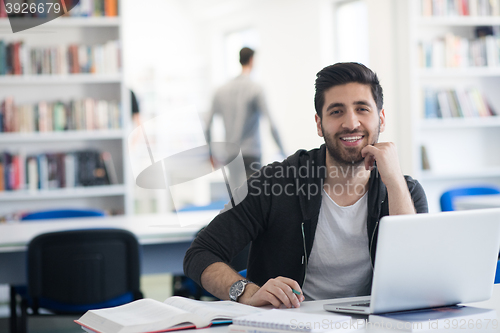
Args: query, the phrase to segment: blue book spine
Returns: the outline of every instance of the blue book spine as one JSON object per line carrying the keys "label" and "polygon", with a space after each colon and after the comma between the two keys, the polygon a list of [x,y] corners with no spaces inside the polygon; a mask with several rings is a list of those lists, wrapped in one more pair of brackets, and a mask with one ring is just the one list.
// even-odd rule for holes
{"label": "blue book spine", "polygon": [[435,118],[439,118],[438,105],[436,92],[431,88],[426,88],[424,92],[424,98],[425,118],[430,119]]}
{"label": "blue book spine", "polygon": [[6,60],[7,62],[6,55],[6,46],[4,41],[2,40],[0,40],[0,75],[6,75]]}

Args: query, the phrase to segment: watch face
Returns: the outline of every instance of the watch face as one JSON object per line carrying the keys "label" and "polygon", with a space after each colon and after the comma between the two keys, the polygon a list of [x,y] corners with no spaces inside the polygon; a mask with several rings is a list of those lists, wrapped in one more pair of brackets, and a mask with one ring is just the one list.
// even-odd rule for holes
{"label": "watch face", "polygon": [[244,286],[242,281],[238,281],[238,282],[235,286],[235,293],[239,295],[241,295],[244,289]]}
{"label": "watch face", "polygon": [[245,281],[240,280],[233,284],[230,289],[230,297],[231,299],[236,301],[238,297],[242,294],[245,288],[246,283],[243,282]]}

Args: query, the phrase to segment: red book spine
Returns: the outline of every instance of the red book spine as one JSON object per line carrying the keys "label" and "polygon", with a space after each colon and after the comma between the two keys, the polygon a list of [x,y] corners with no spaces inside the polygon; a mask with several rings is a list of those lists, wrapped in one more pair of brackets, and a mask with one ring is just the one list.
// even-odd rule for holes
{"label": "red book spine", "polygon": [[20,163],[20,159],[18,155],[14,155],[12,159],[12,165],[13,169],[12,178],[13,183],[12,184],[12,190],[16,190],[20,189],[21,185],[20,176],[21,168]]}
{"label": "red book spine", "polygon": [[14,42],[13,55],[13,71],[14,75],[19,75],[23,74],[21,72],[20,55],[19,53],[21,42],[16,42],[15,44]]}
{"label": "red book spine", "polygon": [[79,59],[78,56],[78,46],[74,45],[73,46],[73,55],[72,53],[73,61],[72,59],[73,65],[73,73],[80,73]]}
{"label": "red book spine", "polygon": [[4,0],[0,0],[0,18],[7,18],[8,16],[6,11],[5,4]]}
{"label": "red book spine", "polygon": [[465,16],[469,16],[470,14],[469,15],[469,10],[467,0],[463,0],[461,1],[463,14]]}
{"label": "red book spine", "polygon": [[0,191],[5,191],[5,171],[4,164],[3,160],[0,160]]}
{"label": "red book spine", "polygon": [[68,48],[70,67],[69,65],[70,71],[70,73],[75,74],[81,72],[79,71],[78,52],[78,48],[76,45],[72,45]]}

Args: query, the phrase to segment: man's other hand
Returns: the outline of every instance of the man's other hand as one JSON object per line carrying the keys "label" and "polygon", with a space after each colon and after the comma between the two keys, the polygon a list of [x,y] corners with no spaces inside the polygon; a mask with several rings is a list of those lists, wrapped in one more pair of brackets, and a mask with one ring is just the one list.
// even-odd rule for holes
{"label": "man's other hand", "polygon": [[[254,284],[248,284],[245,289],[245,291],[240,297],[238,301],[242,303],[254,306],[262,306],[270,304],[278,309],[282,304],[288,308],[294,307],[296,308],[300,307],[300,302],[304,301],[305,298],[299,284],[290,278],[282,277],[281,276],[273,279],[269,279],[261,288]],[[292,291],[292,289],[300,293],[300,295],[298,295]]]}

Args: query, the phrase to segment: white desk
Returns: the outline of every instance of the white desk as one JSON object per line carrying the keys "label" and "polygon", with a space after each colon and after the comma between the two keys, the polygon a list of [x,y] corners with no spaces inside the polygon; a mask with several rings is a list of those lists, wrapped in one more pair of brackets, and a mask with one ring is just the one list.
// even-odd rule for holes
{"label": "white desk", "polygon": [[0,224],[0,284],[26,284],[26,253],[27,245],[32,238],[42,233],[65,230],[95,228],[122,228],[130,231],[137,236],[142,249],[141,274],[150,274],[166,272],[179,274],[183,272],[182,264],[185,253],[198,230],[208,223],[219,212],[209,211],[181,213],[186,221],[196,221],[196,224],[185,227],[180,227],[178,217],[174,213],[162,215],[115,216],[100,218],[83,218],[61,219],[13,223],[9,224]]}
{"label": "white desk", "polygon": [[[494,285],[493,296],[489,301],[474,303],[469,303],[465,305],[497,310],[497,318],[500,322],[500,284]],[[310,313],[333,314],[324,310],[322,306],[326,303],[331,302],[331,300],[321,300],[323,301],[302,302],[300,309],[292,309],[287,311],[294,311]],[[426,331],[425,332],[441,333],[445,332],[450,333],[465,333],[476,332],[487,333],[500,332],[500,326],[496,330],[491,328],[491,323],[489,329],[460,329],[452,330],[454,329],[437,330],[437,329]],[[394,329],[380,329],[369,327],[368,329],[360,328],[354,332],[369,332],[378,333],[387,332],[396,333],[401,331]],[[215,326],[202,331],[205,333],[227,333],[228,329],[227,326]],[[367,316],[353,316],[353,323],[357,319],[364,320],[362,319],[367,319]],[[199,333],[199,330],[189,330],[181,332],[190,333]],[[341,329],[332,332],[337,332],[341,333],[346,332],[352,332]]]}
{"label": "white desk", "polygon": [[475,196],[461,196],[454,199],[454,204],[457,210],[483,209],[486,208],[500,208],[500,195],[477,195]]}

